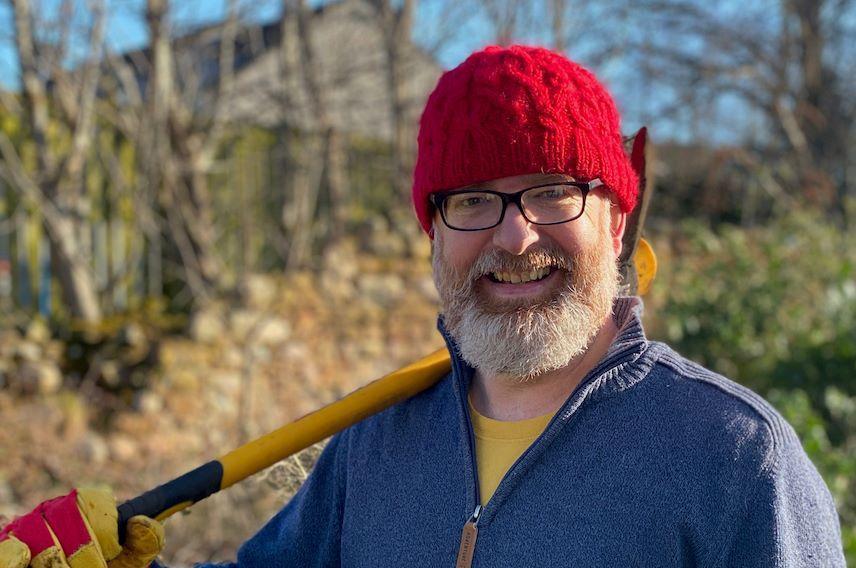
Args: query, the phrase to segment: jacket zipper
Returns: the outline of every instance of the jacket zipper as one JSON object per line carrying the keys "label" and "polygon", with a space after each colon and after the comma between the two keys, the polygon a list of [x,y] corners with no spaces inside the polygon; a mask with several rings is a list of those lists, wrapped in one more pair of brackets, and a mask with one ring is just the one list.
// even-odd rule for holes
{"label": "jacket zipper", "polygon": [[[474,430],[467,405],[467,389],[457,388],[462,397],[463,412],[468,433],[471,465],[474,487],[475,509],[473,513],[464,525],[455,568],[470,568],[472,564],[478,532],[478,521],[483,509],[481,503],[476,454]],[[568,422],[571,416],[561,417],[571,405],[573,400],[585,385],[603,374],[608,369],[600,369],[601,365],[596,365],[576,386],[537,438],[515,461],[507,471],[497,486],[497,490],[491,500],[499,493],[505,493],[499,490],[507,479],[512,476],[515,469],[533,450],[550,431],[557,428],[556,422]],[[453,375],[461,382],[464,373],[459,360],[453,354],[452,359]],[[442,324],[440,330],[449,347],[450,353],[454,353],[452,345]],[[577,414],[580,408],[576,408],[573,414]]]}
{"label": "jacket zipper", "polygon": [[[482,510],[477,465],[474,430],[466,404],[466,398],[464,398],[463,411],[464,421],[468,436],[470,465],[472,473],[473,492],[475,504],[473,512],[463,527],[455,568],[471,568],[473,559],[478,531],[477,523]],[[454,376],[463,377],[464,370],[462,369],[459,360],[452,356]]]}
{"label": "jacket zipper", "polygon": [[476,541],[478,534],[478,520],[482,507],[478,504],[470,518],[463,527],[460,544],[455,567],[458,568],[471,568],[473,559]]}
{"label": "jacket zipper", "polygon": [[[476,453],[474,430],[466,401],[467,394],[462,392],[463,409],[469,441],[471,467],[475,501],[475,510],[463,527],[455,568],[471,568],[475,550],[475,546],[478,533],[478,527],[477,523],[482,510]],[[539,437],[515,461],[500,481],[500,486],[523,458],[529,453],[540,438],[553,426],[561,412],[574,396],[582,383],[581,382],[553,417]],[[453,370],[459,378],[463,376],[463,372],[457,360],[453,358]]]}

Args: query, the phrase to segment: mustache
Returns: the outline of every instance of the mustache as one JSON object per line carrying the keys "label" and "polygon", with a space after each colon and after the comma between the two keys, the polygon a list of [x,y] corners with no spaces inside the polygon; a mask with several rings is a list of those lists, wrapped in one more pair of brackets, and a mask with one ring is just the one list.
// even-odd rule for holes
{"label": "mustache", "polygon": [[468,271],[468,280],[473,281],[485,275],[495,272],[524,272],[546,268],[556,268],[566,270],[571,270],[575,263],[574,259],[559,247],[545,247],[516,255],[497,249],[487,251],[478,257]]}

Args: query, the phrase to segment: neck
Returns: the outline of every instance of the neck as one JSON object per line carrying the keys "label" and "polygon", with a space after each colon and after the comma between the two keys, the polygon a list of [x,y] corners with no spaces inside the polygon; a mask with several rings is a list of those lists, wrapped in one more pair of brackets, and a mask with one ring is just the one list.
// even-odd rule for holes
{"label": "neck", "polygon": [[521,381],[507,376],[487,375],[477,369],[470,387],[470,396],[473,406],[480,414],[496,420],[509,421],[522,420],[556,412],[588,373],[603,357],[612,343],[618,330],[610,314],[585,352],[564,367],[541,375],[528,381]]}

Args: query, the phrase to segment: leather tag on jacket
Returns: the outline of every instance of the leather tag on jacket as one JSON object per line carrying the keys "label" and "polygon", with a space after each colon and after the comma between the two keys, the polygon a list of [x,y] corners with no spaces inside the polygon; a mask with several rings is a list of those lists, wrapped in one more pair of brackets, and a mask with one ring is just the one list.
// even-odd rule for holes
{"label": "leather tag on jacket", "polygon": [[459,550],[456,563],[456,568],[470,568],[472,564],[477,536],[478,534],[478,528],[472,520],[466,523],[463,528]]}

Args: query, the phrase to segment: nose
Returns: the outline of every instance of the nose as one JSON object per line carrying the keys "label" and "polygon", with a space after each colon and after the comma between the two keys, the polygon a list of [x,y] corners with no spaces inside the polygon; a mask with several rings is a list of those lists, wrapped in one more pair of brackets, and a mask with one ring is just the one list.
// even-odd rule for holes
{"label": "nose", "polygon": [[494,229],[493,240],[494,245],[505,250],[514,255],[520,255],[525,251],[533,244],[539,240],[539,235],[534,225],[525,219],[517,206],[510,203],[506,210],[503,221]]}

